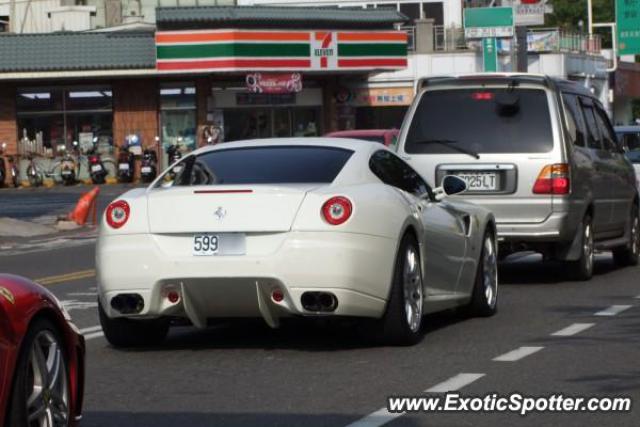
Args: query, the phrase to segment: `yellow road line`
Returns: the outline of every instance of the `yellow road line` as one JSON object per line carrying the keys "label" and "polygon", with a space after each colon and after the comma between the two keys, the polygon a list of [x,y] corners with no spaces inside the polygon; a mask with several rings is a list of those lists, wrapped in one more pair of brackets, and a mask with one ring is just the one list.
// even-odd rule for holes
{"label": "yellow road line", "polygon": [[35,279],[36,282],[42,285],[48,285],[66,282],[95,277],[96,273],[95,269],[91,269],[89,270],[84,270],[60,275],[44,277],[43,278]]}

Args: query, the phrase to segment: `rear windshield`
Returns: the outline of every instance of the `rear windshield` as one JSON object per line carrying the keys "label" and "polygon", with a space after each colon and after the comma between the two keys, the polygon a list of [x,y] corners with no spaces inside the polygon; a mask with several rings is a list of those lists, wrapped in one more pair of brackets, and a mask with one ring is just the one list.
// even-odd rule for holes
{"label": "rear windshield", "polygon": [[473,89],[439,90],[425,92],[420,100],[409,130],[405,146],[406,153],[451,153],[470,152],[479,154],[484,153],[542,153],[551,151],[553,147],[553,136],[546,92],[539,89],[493,89],[475,88]]}
{"label": "rear windshield", "polygon": [[340,172],[354,151],[332,147],[300,146],[269,146],[267,147],[256,147],[236,148],[211,151],[192,157],[186,161],[184,170],[177,180],[177,185],[272,184],[315,183],[331,183]]}

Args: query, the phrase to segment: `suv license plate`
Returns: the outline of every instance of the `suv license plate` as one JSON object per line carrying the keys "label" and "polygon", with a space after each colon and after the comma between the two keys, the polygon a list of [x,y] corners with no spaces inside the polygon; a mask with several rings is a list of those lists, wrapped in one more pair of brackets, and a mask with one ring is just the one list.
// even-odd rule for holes
{"label": "suv license plate", "polygon": [[467,187],[468,191],[497,191],[497,173],[464,173],[462,174],[457,174],[458,177],[462,179],[467,183]]}
{"label": "suv license plate", "polygon": [[214,235],[206,234],[202,234],[198,235],[195,235],[193,241],[193,252],[192,252],[194,256],[212,256],[217,254],[219,247],[218,243],[219,241],[218,236]]}

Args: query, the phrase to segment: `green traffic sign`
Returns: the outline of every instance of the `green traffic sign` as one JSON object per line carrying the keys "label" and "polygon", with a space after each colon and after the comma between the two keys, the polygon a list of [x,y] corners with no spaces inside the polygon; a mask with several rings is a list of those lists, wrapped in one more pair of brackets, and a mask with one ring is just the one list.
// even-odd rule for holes
{"label": "green traffic sign", "polygon": [[617,24],[619,55],[640,55],[640,0],[616,0],[616,20]]}
{"label": "green traffic sign", "polygon": [[496,38],[489,37],[483,39],[483,68],[484,72],[498,72],[498,61],[497,46],[497,42]]}
{"label": "green traffic sign", "polygon": [[464,8],[464,22],[465,34],[467,38],[502,37],[512,37],[514,29],[514,21],[513,8],[509,7],[486,7],[482,8]]}

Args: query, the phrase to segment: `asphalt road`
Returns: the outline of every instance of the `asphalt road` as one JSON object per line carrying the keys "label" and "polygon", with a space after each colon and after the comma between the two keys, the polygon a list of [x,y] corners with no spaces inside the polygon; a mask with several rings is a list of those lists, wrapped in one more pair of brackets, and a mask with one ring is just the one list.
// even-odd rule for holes
{"label": "asphalt road", "polygon": [[[598,256],[595,279],[587,283],[567,282],[561,265],[542,262],[535,257],[510,258],[500,266],[500,313],[489,319],[465,319],[451,312],[426,317],[423,342],[411,348],[375,347],[360,339],[351,326],[294,322],[272,331],[260,321],[230,323],[206,330],[183,327],[174,328],[166,342],[157,348],[124,351],[110,348],[97,327],[93,240],[81,244],[33,250],[27,254],[0,254],[0,270],[42,280],[66,305],[78,326],[86,331],[88,356],[83,426],[347,426],[351,424],[373,427],[386,420],[390,426],[639,426],[640,420],[640,268],[617,269],[608,255]],[[453,378],[459,379],[459,391],[463,396],[506,395],[516,392],[540,397],[560,393],[566,396],[632,397],[634,404],[630,413],[535,413],[524,417],[510,413],[408,414],[404,415],[372,414],[386,406],[387,396],[425,396],[427,390]],[[584,329],[570,336],[551,335],[575,324],[585,324]]]}

